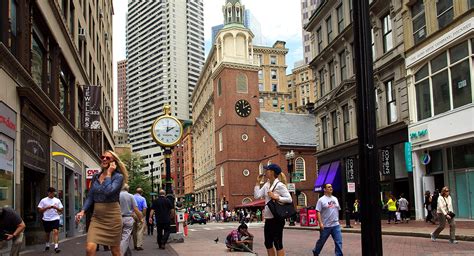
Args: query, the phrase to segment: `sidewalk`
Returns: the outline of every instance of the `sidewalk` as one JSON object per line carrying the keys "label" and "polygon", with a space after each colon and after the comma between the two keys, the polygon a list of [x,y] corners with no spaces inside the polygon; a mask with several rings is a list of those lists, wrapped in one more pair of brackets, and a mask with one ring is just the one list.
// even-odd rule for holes
{"label": "sidewalk", "polygon": [[[431,233],[435,230],[438,225],[434,225],[430,223],[427,223],[423,220],[412,220],[407,223],[391,224],[387,224],[386,220],[382,220],[382,235],[408,236],[429,238]],[[456,239],[463,241],[474,241],[474,221],[468,220],[456,220]],[[352,228],[345,228],[346,224],[345,221],[340,221],[342,229],[342,232],[349,233],[361,233],[361,223],[355,225],[354,221],[351,221]],[[298,224],[295,226],[289,226],[285,224],[285,229],[319,230],[319,227],[313,227],[301,226]],[[449,239],[449,226],[447,223],[445,228],[439,236],[440,239]]]}

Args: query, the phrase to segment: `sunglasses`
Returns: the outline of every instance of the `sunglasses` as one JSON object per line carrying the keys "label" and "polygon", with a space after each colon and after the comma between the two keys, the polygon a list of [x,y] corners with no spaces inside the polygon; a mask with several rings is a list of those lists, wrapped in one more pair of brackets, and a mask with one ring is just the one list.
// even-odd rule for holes
{"label": "sunglasses", "polygon": [[105,161],[110,161],[114,159],[108,156],[101,156],[100,158],[102,161],[107,160]]}

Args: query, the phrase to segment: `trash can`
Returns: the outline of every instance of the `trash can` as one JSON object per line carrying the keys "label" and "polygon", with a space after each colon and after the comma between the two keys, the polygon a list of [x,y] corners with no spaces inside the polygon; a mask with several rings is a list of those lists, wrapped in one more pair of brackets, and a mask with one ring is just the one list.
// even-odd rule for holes
{"label": "trash can", "polygon": [[300,218],[300,226],[308,226],[308,217],[307,210],[306,208],[302,208],[302,210],[301,208],[299,212]]}
{"label": "trash can", "polygon": [[318,226],[319,224],[318,225],[317,211],[315,210],[307,210],[308,226]]}

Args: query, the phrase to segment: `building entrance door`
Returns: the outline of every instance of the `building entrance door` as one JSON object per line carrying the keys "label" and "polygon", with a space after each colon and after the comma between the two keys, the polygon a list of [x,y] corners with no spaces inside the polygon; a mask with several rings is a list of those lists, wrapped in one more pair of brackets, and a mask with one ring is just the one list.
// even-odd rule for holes
{"label": "building entrance door", "polygon": [[43,173],[35,171],[24,166],[23,189],[23,201],[22,205],[23,211],[23,215],[22,217],[26,225],[25,236],[26,245],[36,244],[44,242],[44,233],[42,223],[42,215],[38,213],[37,207],[41,199],[46,196],[46,190],[42,188],[46,188],[46,175]]}
{"label": "building entrance door", "polygon": [[66,167],[65,176],[65,185],[64,206],[64,210],[63,214],[66,237],[70,237],[74,236],[74,230],[75,226],[74,217],[74,176],[73,171],[67,168]]}
{"label": "building entrance door", "polygon": [[457,213],[460,218],[468,218],[473,219],[474,217],[474,170],[469,170],[464,172],[459,172],[455,174],[456,189],[457,207]]}

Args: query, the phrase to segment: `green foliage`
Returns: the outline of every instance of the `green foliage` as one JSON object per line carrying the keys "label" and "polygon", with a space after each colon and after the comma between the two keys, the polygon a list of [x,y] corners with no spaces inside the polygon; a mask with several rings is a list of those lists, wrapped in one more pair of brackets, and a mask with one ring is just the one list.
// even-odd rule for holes
{"label": "green foliage", "polygon": [[139,154],[135,153],[124,153],[119,156],[122,161],[126,166],[129,174],[129,178],[128,183],[130,187],[130,193],[135,194],[136,189],[140,187],[144,190],[143,196],[147,199],[148,203],[151,199],[150,192],[152,191],[151,184],[151,178],[143,173],[143,171],[148,171],[147,166],[144,161]]}

